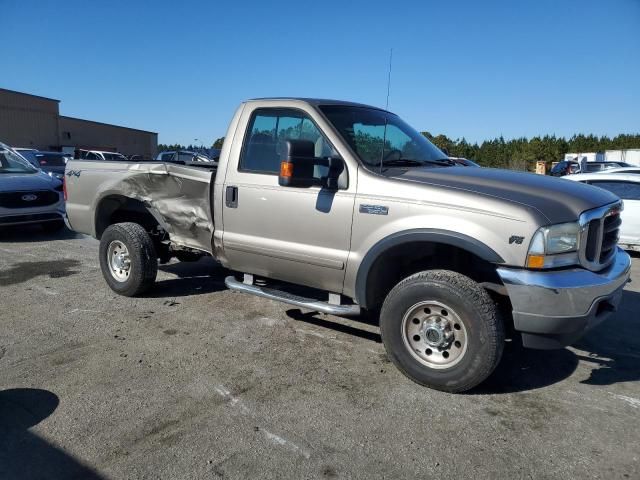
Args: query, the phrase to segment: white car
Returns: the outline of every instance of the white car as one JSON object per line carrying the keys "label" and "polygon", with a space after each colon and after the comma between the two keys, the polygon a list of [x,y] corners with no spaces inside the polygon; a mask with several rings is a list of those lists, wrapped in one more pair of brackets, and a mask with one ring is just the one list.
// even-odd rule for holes
{"label": "white car", "polygon": [[81,149],[78,150],[79,158],[88,160],[119,161],[128,161],[127,157],[120,153],[114,152],[103,151],[93,150],[85,150]]}
{"label": "white car", "polygon": [[640,166],[637,166],[633,167],[623,167],[611,169],[602,172],[609,174],[609,173],[622,174],[639,174],[640,172]]}
{"label": "white car", "polygon": [[[622,225],[620,231],[620,236],[619,245],[623,248],[630,250],[640,251],[640,176],[636,173],[630,173],[616,172],[611,170],[606,172],[569,175],[562,178],[569,180],[577,181],[605,189],[613,193],[622,199],[624,203],[624,209],[621,215],[622,219]],[[624,170],[634,170],[631,168]]]}

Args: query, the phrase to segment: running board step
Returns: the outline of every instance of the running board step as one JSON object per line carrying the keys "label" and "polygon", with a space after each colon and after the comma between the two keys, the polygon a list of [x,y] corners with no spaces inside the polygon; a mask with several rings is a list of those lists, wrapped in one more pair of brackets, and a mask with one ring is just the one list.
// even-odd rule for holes
{"label": "running board step", "polygon": [[360,314],[360,306],[355,304],[349,305],[338,305],[307,298],[295,295],[282,291],[244,283],[239,281],[233,276],[228,276],[225,280],[225,284],[229,289],[240,292],[250,294],[293,305],[306,309],[318,312],[329,314],[347,316],[354,316]]}

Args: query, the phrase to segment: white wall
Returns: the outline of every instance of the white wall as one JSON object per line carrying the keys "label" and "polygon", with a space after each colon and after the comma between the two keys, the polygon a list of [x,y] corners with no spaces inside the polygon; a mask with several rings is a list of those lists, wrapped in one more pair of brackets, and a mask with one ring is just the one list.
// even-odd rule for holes
{"label": "white wall", "polygon": [[575,160],[577,156],[577,161],[581,161],[583,157],[586,158],[588,162],[601,161],[605,161],[605,155],[601,153],[589,152],[582,153],[566,153],[564,159],[567,160]]}
{"label": "white wall", "polygon": [[605,153],[605,157],[606,161],[622,161],[634,165],[640,166],[640,149],[628,149],[626,150],[607,150]]}

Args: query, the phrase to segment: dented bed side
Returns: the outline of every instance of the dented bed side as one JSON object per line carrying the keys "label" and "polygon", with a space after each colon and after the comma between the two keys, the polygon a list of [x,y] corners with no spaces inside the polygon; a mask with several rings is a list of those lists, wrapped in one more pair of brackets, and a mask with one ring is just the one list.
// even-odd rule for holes
{"label": "dented bed side", "polygon": [[98,238],[101,233],[97,229],[101,221],[109,220],[99,217],[113,214],[114,207],[104,208],[108,204],[124,204],[127,199],[139,201],[169,235],[174,244],[211,253],[214,228],[211,204],[211,192],[215,171],[203,168],[158,162],[135,163],[82,160],[72,160],[67,164],[65,176],[67,196],[66,208],[69,223],[74,230]]}

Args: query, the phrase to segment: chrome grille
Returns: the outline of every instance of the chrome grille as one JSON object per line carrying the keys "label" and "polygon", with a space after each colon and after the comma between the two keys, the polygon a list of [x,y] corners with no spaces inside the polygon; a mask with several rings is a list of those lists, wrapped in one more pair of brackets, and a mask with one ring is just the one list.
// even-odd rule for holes
{"label": "chrome grille", "polygon": [[580,238],[579,256],[581,264],[586,268],[593,271],[597,271],[609,266],[612,262],[615,256],[621,222],[620,213],[622,209],[622,202],[618,202],[603,207],[585,212],[580,216],[579,222],[581,227]]}

